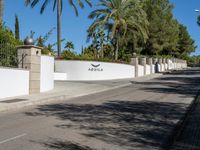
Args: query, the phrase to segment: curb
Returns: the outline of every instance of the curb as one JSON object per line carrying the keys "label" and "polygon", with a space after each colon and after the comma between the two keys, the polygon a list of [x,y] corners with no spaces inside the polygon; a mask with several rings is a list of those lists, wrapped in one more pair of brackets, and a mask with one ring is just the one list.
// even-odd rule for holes
{"label": "curb", "polygon": [[131,85],[133,85],[133,83],[131,83],[131,81],[136,82],[142,82],[156,78],[161,76],[164,74],[158,73],[160,74],[155,74],[147,75],[142,77],[138,77],[131,80],[130,79],[130,83],[126,83],[126,84],[119,85],[112,87],[105,88],[101,90],[92,91],[84,94],[74,95],[60,95],[38,99],[32,100],[33,101],[18,102],[11,104],[2,104],[6,106],[4,106],[0,107],[0,113],[3,112],[5,113],[6,112],[16,111],[23,108],[33,107],[39,105],[56,101],[67,101],[72,99],[73,98],[82,97],[80,96],[85,96],[97,93],[99,93],[115,89]]}
{"label": "curb", "polygon": [[174,144],[176,141],[179,135],[180,135],[184,128],[188,119],[188,118],[191,114],[195,108],[197,104],[198,102],[199,104],[200,98],[200,90],[199,90],[196,95],[194,99],[193,99],[191,103],[187,108],[185,112],[181,118],[178,122],[174,129],[173,130],[170,137],[169,138],[166,144],[164,145],[162,150],[168,150],[173,148]]}

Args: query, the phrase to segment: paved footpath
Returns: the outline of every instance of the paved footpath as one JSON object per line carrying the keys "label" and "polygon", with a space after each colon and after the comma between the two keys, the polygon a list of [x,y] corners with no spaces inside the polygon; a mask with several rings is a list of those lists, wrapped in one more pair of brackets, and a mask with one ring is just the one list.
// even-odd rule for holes
{"label": "paved footpath", "polygon": [[179,128],[175,133],[173,142],[171,148],[171,150],[200,150],[200,95],[199,93],[195,100],[192,104],[187,114],[184,118],[182,122],[179,126]]}
{"label": "paved footpath", "polygon": [[47,92],[25,96],[14,97],[10,98],[2,99],[0,101],[0,112],[4,112],[11,111],[24,108],[25,107],[31,107],[37,105],[53,102],[56,100],[60,100],[60,101],[82,96],[91,94],[105,91],[110,90],[116,88],[122,87],[127,85],[131,85],[134,81],[138,82],[139,81],[144,81],[161,76],[163,74],[153,74],[147,76],[130,79],[111,80],[107,81],[80,81],[74,82],[76,81],[69,82],[71,81],[57,81],[56,80],[54,89],[48,92]]}
{"label": "paved footpath", "polygon": [[[54,103],[41,105],[30,108],[23,109],[15,112],[3,113],[0,114],[0,150],[157,150],[166,147],[177,124],[184,115],[187,109],[193,100],[200,88],[200,70],[199,68],[182,71],[178,71],[155,78],[151,80],[142,81],[133,81],[129,84],[125,86],[97,93],[69,99],[65,101],[54,100]],[[102,83],[107,86],[108,83]]]}

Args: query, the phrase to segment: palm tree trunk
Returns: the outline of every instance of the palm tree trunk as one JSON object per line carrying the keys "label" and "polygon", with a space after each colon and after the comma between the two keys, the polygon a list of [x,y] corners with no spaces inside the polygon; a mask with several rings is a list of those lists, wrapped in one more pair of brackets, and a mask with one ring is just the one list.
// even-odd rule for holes
{"label": "palm tree trunk", "polygon": [[118,60],[118,56],[119,46],[119,39],[117,37],[116,43],[115,56],[115,60]]}
{"label": "palm tree trunk", "polygon": [[3,23],[3,10],[4,6],[3,8],[4,2],[4,0],[0,0],[0,25],[4,24]]}
{"label": "palm tree trunk", "polygon": [[61,40],[60,42],[61,36],[61,26],[60,28],[61,20],[61,1],[59,0],[57,2],[57,52],[59,57],[61,53]]}
{"label": "palm tree trunk", "polygon": [[102,43],[101,46],[101,58],[104,58],[104,48]]}

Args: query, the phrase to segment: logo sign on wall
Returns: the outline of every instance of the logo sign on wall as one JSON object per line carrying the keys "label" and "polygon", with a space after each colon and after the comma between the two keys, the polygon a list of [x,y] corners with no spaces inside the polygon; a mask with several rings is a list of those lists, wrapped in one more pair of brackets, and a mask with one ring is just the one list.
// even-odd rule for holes
{"label": "logo sign on wall", "polygon": [[103,71],[103,68],[100,68],[100,64],[95,65],[97,64],[91,64],[91,67],[87,70],[90,71]]}

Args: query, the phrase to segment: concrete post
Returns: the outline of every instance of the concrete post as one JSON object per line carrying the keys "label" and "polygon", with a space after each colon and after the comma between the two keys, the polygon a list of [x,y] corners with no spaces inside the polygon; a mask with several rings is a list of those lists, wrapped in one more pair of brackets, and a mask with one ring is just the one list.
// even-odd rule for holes
{"label": "concrete post", "polygon": [[131,65],[134,65],[135,67],[135,77],[138,77],[138,58],[136,57],[132,58],[131,59]]}
{"label": "concrete post", "polygon": [[175,69],[177,69],[177,60],[178,59],[174,58]]}
{"label": "concrete post", "polygon": [[153,64],[152,58],[147,58],[147,64],[150,65],[150,74],[154,73],[152,71],[153,67],[152,62]]}
{"label": "concrete post", "polygon": [[157,61],[158,63],[158,59],[157,58],[153,58],[152,60],[154,65],[156,64]]}
{"label": "concrete post", "polygon": [[164,58],[163,57],[162,62],[164,65],[164,69],[163,67],[164,71],[167,70],[166,65],[165,67],[166,62],[166,58]]}
{"label": "concrete post", "polygon": [[187,62],[188,61],[184,60],[184,67],[187,68],[188,66],[187,67]]}
{"label": "concrete post", "polygon": [[162,67],[162,58],[160,58],[158,59],[158,63],[160,66],[160,70],[158,71],[162,72],[163,68]]}
{"label": "concrete post", "polygon": [[166,60],[167,66],[167,70],[170,70],[170,59],[167,58]]}
{"label": "concrete post", "polygon": [[41,59],[41,48],[35,46],[29,45],[26,45],[18,47],[18,51],[17,49],[19,63],[18,67],[21,68],[29,70],[29,94],[33,94],[40,93],[40,77]]}
{"label": "concrete post", "polygon": [[140,65],[144,66],[144,75],[146,75],[146,57],[140,57],[139,62]]}

